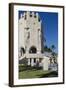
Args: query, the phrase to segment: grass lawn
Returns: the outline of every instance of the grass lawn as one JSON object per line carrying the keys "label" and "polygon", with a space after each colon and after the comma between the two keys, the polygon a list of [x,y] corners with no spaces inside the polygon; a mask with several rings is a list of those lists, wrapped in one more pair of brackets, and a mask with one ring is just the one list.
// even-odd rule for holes
{"label": "grass lawn", "polygon": [[41,69],[37,69],[33,67],[31,67],[19,66],[19,79],[23,79],[34,78],[38,78],[51,77],[57,77],[58,75],[58,73],[54,71],[44,71]]}

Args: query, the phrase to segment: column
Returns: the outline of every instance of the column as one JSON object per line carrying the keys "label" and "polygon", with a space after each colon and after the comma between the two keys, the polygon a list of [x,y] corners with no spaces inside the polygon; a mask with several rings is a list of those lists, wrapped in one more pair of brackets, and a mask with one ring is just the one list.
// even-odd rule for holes
{"label": "column", "polygon": [[28,65],[30,65],[30,59],[28,59]]}
{"label": "column", "polygon": [[36,63],[38,61],[39,63],[39,58],[36,58]]}
{"label": "column", "polygon": [[31,58],[31,66],[34,66],[34,60],[35,59]]}
{"label": "column", "polygon": [[49,61],[48,57],[44,57],[42,62],[43,64],[43,70],[48,70],[49,64],[48,59]]}
{"label": "column", "polygon": [[36,62],[37,67],[39,67],[39,57],[38,59],[37,57]]}

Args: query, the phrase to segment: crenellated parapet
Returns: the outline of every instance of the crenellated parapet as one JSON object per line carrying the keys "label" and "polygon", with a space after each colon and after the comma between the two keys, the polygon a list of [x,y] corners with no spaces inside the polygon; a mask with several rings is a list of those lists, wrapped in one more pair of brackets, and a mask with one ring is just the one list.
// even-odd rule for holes
{"label": "crenellated parapet", "polygon": [[41,21],[39,16],[37,12],[35,12],[31,11],[33,12],[27,11],[25,12],[22,14],[21,13],[20,19],[23,18],[26,20],[29,20],[27,19],[32,18],[33,20],[33,18],[38,20],[39,23]]}

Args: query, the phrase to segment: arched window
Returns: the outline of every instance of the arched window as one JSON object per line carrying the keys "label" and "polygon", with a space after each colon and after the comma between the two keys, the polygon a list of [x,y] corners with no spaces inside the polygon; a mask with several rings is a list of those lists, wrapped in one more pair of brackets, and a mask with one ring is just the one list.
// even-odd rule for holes
{"label": "arched window", "polygon": [[33,46],[29,49],[29,53],[37,53],[37,50],[35,46]]}

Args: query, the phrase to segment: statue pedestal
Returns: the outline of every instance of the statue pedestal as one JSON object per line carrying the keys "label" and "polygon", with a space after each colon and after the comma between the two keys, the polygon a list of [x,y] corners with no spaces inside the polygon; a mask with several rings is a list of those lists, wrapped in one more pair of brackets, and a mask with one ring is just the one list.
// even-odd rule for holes
{"label": "statue pedestal", "polygon": [[42,61],[43,70],[46,71],[44,70],[48,70],[49,66],[49,58],[48,57],[44,57]]}

